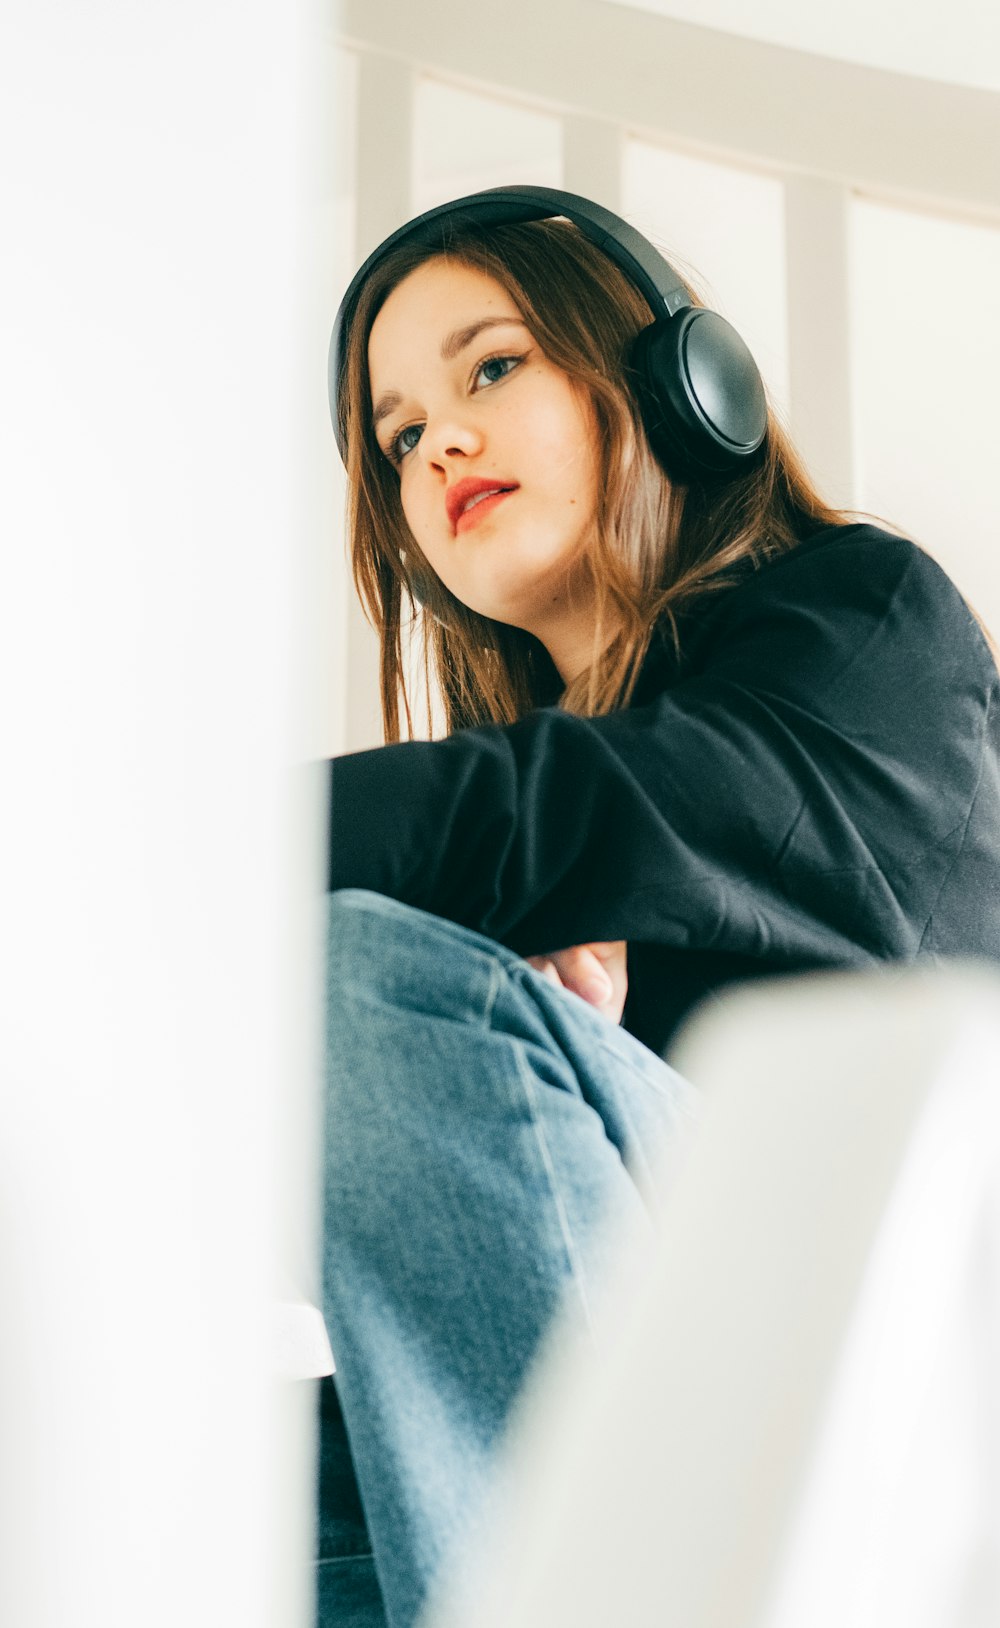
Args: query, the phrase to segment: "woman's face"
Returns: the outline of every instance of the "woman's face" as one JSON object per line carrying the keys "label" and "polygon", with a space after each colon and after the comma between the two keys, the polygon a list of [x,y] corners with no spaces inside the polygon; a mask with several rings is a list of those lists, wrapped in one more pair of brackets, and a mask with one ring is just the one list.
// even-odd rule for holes
{"label": "woman's face", "polygon": [[480,614],[533,632],[547,645],[565,679],[576,675],[562,668],[583,665],[568,648],[571,625],[579,634],[586,629],[589,605],[579,560],[596,521],[599,469],[596,428],[590,399],[540,350],[509,294],[490,275],[440,257],[420,265],[389,294],[373,325],[367,350],[376,435],[381,449],[398,470],[404,516],[428,563],[458,600]]}

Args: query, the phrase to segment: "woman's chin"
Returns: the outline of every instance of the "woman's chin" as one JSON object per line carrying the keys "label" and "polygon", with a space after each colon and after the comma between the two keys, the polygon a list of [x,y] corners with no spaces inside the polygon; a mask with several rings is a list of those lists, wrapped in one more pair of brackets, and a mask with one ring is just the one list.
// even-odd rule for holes
{"label": "woman's chin", "polygon": [[464,602],[484,617],[529,631],[558,614],[558,603],[565,598],[564,586],[555,573],[540,573],[538,580],[525,580],[525,573],[511,573],[508,581],[498,574],[491,577],[488,583],[469,584],[468,597],[460,594]]}

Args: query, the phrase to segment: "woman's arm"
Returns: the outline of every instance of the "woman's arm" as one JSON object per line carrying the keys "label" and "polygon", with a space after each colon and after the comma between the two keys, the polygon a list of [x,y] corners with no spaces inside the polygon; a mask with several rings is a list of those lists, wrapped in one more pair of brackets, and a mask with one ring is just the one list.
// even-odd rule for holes
{"label": "woman's arm", "polygon": [[996,671],[967,608],[946,576],[915,545],[864,525],[840,529],[772,563],[716,601],[689,675],[642,705],[593,719],[545,708],[510,726],[467,730],[438,743],[409,743],[336,759],[333,768],[330,886],[372,888],[467,925],[532,956],[591,942],[635,941],[752,956],[777,967],[913,955],[962,844],[969,813],[988,756],[987,794],[997,800]]}

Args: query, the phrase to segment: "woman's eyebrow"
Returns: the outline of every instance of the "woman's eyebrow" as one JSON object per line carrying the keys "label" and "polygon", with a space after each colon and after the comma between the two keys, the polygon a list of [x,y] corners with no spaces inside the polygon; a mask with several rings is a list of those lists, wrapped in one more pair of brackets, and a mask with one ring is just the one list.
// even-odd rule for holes
{"label": "woman's eyebrow", "polygon": [[390,391],[383,394],[374,408],[372,419],[372,429],[376,429],[381,420],[387,416],[399,406],[403,398],[399,392]]}
{"label": "woman's eyebrow", "polygon": [[441,355],[443,360],[452,360],[483,330],[497,326],[510,325],[527,326],[519,316],[503,316],[491,318],[483,318],[454,331],[446,337],[441,346]]}
{"label": "woman's eyebrow", "polygon": [[[442,343],[441,354],[443,360],[453,360],[483,330],[497,326],[514,325],[527,327],[523,320],[517,315],[479,319],[449,334]],[[372,428],[376,429],[379,423],[400,405],[403,399],[398,391],[384,392],[373,409]]]}

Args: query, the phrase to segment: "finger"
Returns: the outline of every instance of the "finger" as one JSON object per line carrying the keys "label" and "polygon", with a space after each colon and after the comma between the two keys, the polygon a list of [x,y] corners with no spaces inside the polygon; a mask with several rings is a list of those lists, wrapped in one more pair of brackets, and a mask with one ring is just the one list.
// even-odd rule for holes
{"label": "finger", "polygon": [[562,979],[552,959],[547,956],[539,955],[526,957],[529,964],[538,971],[557,987],[564,987]]}
{"label": "finger", "polygon": [[624,941],[604,941],[585,944],[580,947],[589,951],[599,960],[603,963],[614,961],[620,958],[626,947]]}
{"label": "finger", "polygon": [[611,977],[597,956],[592,953],[589,946],[575,946],[559,952],[552,957],[563,983],[590,1003],[602,1007],[613,995],[613,985]]}

